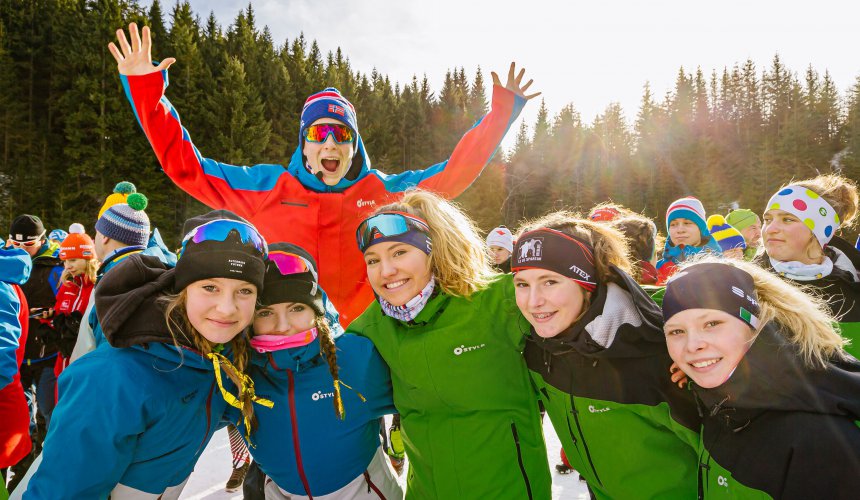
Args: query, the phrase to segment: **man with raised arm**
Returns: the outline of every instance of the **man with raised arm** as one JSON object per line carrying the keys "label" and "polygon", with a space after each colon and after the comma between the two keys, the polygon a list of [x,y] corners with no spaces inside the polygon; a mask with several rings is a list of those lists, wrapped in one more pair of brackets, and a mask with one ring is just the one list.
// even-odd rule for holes
{"label": "man with raised arm", "polygon": [[129,24],[130,43],[122,29],[117,31],[118,45],[110,42],[109,49],[117,62],[123,85],[137,119],[150,142],[163,169],[176,185],[213,209],[228,209],[248,219],[271,241],[290,241],[307,249],[320,264],[320,281],[341,313],[341,320],[345,326],[359,315],[374,298],[366,279],[363,259],[354,242],[356,226],[374,207],[395,201],[409,188],[418,187],[434,191],[448,198],[457,197],[475,180],[492,157],[506,133],[526,102],[539,94],[524,95],[533,81],[521,84],[525,70],[515,73],[515,64],[511,64],[506,85],[502,86],[497,73],[492,73],[494,84],[490,112],[463,136],[447,160],[424,169],[389,175],[372,168],[360,134],[354,106],[336,89],[328,88],[310,96],[304,105],[299,126],[299,145],[286,166],[275,164],[260,164],[250,167],[229,165],[206,157],[193,145],[189,132],[183,128],[177,112],[164,95],[168,83],[167,70],[176,60],[168,57],[156,65],[151,61],[151,36],[147,26],[139,33],[136,23]]}

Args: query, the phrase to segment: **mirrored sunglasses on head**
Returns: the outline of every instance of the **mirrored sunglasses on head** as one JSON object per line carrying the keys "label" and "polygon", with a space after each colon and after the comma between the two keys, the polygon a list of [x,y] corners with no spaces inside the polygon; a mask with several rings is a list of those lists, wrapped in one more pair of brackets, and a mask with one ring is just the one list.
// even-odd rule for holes
{"label": "mirrored sunglasses on head", "polygon": [[318,281],[318,276],[311,263],[305,258],[297,254],[281,251],[273,251],[268,254],[268,258],[270,265],[274,265],[278,270],[281,275],[286,276],[294,274],[300,274],[310,272],[315,280],[313,281]]}
{"label": "mirrored sunglasses on head", "polygon": [[382,237],[388,237],[400,235],[412,230],[429,233],[429,227],[425,221],[413,215],[400,212],[384,212],[371,217],[363,221],[359,226],[356,233],[358,245],[362,252],[366,250],[372,243],[374,239]]}
{"label": "mirrored sunglasses on head", "polygon": [[244,244],[250,244],[264,255],[268,255],[268,248],[264,238],[253,226],[242,222],[226,219],[218,219],[198,226],[191,230],[183,239],[180,255],[184,252],[188,241],[192,241],[196,244],[205,241],[226,241],[231,232],[235,232]]}
{"label": "mirrored sunglasses on head", "polygon": [[336,143],[341,144],[350,143],[355,141],[355,135],[353,131],[349,126],[338,124],[330,124],[327,123],[323,124],[312,125],[306,128],[304,132],[304,137],[308,142],[317,143],[322,143],[326,141],[329,135],[333,136]]}

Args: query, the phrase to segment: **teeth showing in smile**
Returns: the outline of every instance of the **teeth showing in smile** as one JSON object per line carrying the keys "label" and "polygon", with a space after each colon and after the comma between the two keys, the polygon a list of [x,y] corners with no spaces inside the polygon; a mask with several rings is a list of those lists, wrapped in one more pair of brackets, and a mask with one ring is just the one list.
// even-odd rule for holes
{"label": "teeth showing in smile", "polygon": [[533,317],[535,317],[537,319],[545,319],[550,317],[555,313],[533,313]]}
{"label": "teeth showing in smile", "polygon": [[704,368],[708,366],[712,365],[720,361],[723,358],[714,358],[714,359],[703,361],[693,363],[689,363],[694,367],[699,368]]}
{"label": "teeth showing in smile", "polygon": [[402,280],[395,282],[386,284],[384,288],[391,289],[396,288],[401,286],[406,283],[407,280]]}

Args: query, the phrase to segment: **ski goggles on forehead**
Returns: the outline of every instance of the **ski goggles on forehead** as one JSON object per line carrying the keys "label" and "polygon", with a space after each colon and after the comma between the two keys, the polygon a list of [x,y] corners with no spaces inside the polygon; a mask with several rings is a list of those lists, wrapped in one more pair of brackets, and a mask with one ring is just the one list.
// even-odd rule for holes
{"label": "ski goggles on forehead", "polygon": [[318,124],[307,127],[304,132],[304,136],[305,140],[315,143],[322,143],[326,141],[329,135],[332,135],[336,143],[341,144],[350,143],[355,141],[355,134],[351,128],[345,125],[337,124]]}
{"label": "ski goggles on forehead", "polygon": [[190,231],[183,239],[180,254],[184,253],[187,243],[191,241],[196,244],[205,241],[226,241],[230,234],[235,231],[240,238],[243,244],[250,244],[265,256],[268,254],[268,248],[265,240],[259,232],[252,226],[242,222],[225,219],[218,219],[198,226]]}
{"label": "ski goggles on forehead", "polygon": [[294,274],[309,273],[313,275],[315,282],[319,278],[311,263],[305,258],[296,254],[280,251],[273,251],[268,254],[268,259],[278,270],[281,275],[286,276]]}
{"label": "ski goggles on forehead", "polygon": [[429,234],[429,227],[426,222],[421,219],[411,215],[399,212],[384,212],[371,217],[363,221],[359,226],[356,233],[357,241],[360,250],[363,252],[379,238],[384,238],[401,235],[414,230],[425,234]]}
{"label": "ski goggles on forehead", "polygon": [[11,243],[14,247],[19,248],[23,247],[28,248],[32,247],[40,243],[40,242],[47,232],[44,231],[34,239],[25,241],[19,241],[12,238],[12,235],[10,235],[10,239]]}

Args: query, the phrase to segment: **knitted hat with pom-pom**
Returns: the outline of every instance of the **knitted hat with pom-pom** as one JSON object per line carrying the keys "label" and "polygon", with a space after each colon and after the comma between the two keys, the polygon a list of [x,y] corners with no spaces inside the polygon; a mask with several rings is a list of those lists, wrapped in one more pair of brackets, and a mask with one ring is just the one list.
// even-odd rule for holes
{"label": "knitted hat with pom-pom", "polygon": [[106,209],[96,222],[95,229],[103,235],[127,245],[146,245],[150,232],[150,219],[144,211],[148,204],[147,198],[142,193],[132,193],[127,196],[125,203],[116,204]]}
{"label": "knitted hat with pom-pom", "polygon": [[105,211],[116,204],[127,203],[127,199],[130,194],[137,192],[135,185],[127,181],[122,181],[115,186],[112,194],[107,197],[98,214],[98,218],[101,218]]}
{"label": "knitted hat with pom-pom", "polygon": [[90,236],[86,234],[84,226],[78,223],[73,223],[69,228],[69,234],[62,242],[60,246],[60,253],[59,255],[61,260],[77,259],[92,260],[95,256],[95,250],[93,241]]}
{"label": "knitted hat with pom-pom", "polygon": [[728,223],[722,215],[716,214],[708,217],[707,222],[711,237],[715,240],[723,252],[736,248],[745,249],[746,245],[745,239],[737,229]]}

